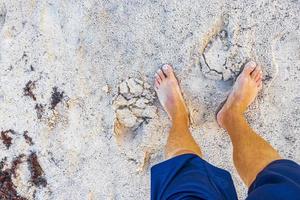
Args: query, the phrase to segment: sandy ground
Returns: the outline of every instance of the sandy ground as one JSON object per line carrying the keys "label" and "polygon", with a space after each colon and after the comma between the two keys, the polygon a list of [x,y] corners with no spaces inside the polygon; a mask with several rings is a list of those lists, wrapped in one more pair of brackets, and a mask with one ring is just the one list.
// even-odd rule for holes
{"label": "sandy ground", "polygon": [[[201,0],[148,1],[144,0],[110,1],[78,0],[31,0],[17,1],[0,0],[0,127],[1,134],[0,149],[0,165],[2,181],[0,190],[15,196],[31,199],[109,199],[150,199],[150,167],[164,159],[163,150],[170,124],[157,99],[152,87],[154,72],[164,63],[173,63],[191,114],[192,122],[192,132],[203,151],[206,160],[231,172],[240,199],[245,198],[247,191],[233,166],[231,142],[225,132],[215,122],[214,114],[217,107],[226,97],[243,64],[248,60],[253,59],[261,64],[264,72],[264,88],[246,115],[253,128],[278,149],[282,156],[300,162],[300,86],[299,82],[300,76],[300,2],[296,0],[283,1],[275,0],[244,1],[240,0],[207,1]],[[120,131],[127,132],[126,138],[119,138]]]}

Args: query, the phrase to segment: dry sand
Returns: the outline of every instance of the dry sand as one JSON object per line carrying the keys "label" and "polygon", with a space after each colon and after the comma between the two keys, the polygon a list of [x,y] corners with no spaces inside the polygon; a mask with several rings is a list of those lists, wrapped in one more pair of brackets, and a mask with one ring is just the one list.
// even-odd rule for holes
{"label": "dry sand", "polygon": [[[300,4],[299,0],[283,1],[272,1],[260,0],[254,1],[230,0],[194,1],[190,0],[158,1],[142,1],[46,0],[9,1],[0,0],[0,123],[1,139],[0,144],[1,176],[5,177],[6,184],[0,190],[9,190],[11,195],[32,199],[109,199],[150,199],[149,167],[163,160],[163,150],[170,124],[157,99],[152,87],[155,71],[164,63],[173,63],[192,117],[192,133],[203,150],[206,160],[231,172],[240,199],[245,198],[247,190],[233,166],[231,142],[225,132],[217,126],[214,115],[217,106],[224,100],[243,64],[251,58],[262,65],[264,76],[263,90],[247,114],[249,121],[254,129],[279,150],[282,156],[300,162],[300,86],[299,82],[300,76]],[[125,139],[119,136],[119,130],[127,132]]]}

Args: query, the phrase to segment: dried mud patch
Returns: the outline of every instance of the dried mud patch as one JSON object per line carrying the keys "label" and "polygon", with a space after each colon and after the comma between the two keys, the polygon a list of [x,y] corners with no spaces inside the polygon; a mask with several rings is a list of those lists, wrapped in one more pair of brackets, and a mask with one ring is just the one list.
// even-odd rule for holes
{"label": "dried mud patch", "polygon": [[151,88],[149,84],[141,79],[137,78],[129,78],[121,82],[118,87],[118,94],[115,95],[113,102],[113,108],[115,112],[115,118],[114,131],[116,135],[118,142],[120,142],[126,138],[134,138],[134,132],[144,124],[148,123],[150,119],[156,117],[157,109],[153,104],[155,97],[155,92]]}
{"label": "dried mud patch", "polygon": [[247,38],[248,32],[235,25],[233,22],[231,22],[227,15],[224,15],[220,22],[216,24],[211,28],[213,30],[208,33],[206,38],[203,39],[202,46],[200,49],[199,62],[200,68],[204,76],[209,79],[216,80],[221,80],[225,81],[229,80],[234,79],[238,76],[243,66],[249,59],[250,50],[249,49],[250,44],[244,45],[249,41],[242,41],[241,42],[242,38]]}

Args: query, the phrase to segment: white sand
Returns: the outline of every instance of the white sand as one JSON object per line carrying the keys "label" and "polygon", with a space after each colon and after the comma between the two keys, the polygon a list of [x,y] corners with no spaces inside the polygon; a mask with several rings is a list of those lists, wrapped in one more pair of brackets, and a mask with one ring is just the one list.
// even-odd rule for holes
{"label": "white sand", "polygon": [[[253,128],[280,151],[282,156],[300,162],[300,83],[300,29],[300,6],[299,1],[221,1],[217,0],[209,1],[117,1],[71,0],[67,1],[49,0],[8,1],[0,0],[0,132],[11,129],[16,132],[12,137],[12,145],[8,150],[0,140],[0,151],[1,159],[7,157],[7,168],[15,157],[23,153],[25,157],[14,180],[18,194],[32,200],[35,192],[36,199],[137,199],[150,199],[150,166],[163,160],[163,150],[170,124],[151,88],[143,84],[152,86],[155,71],[164,63],[173,63],[192,117],[192,132],[203,151],[206,159],[217,166],[229,170],[232,174],[239,197],[243,200],[247,191],[233,166],[231,142],[225,132],[216,125],[214,113],[218,105],[223,101],[230,90],[233,80],[247,60],[252,59],[262,64],[264,76],[264,86],[261,94],[252,106],[247,116]],[[36,152],[47,182],[47,187],[38,187],[31,183],[26,159],[32,150]],[[128,132],[129,136],[122,144],[118,143],[114,132],[115,110],[129,129],[134,127],[135,131]],[[112,106],[120,92],[119,85],[129,79],[140,79],[141,83],[129,82],[128,86],[133,92],[128,100],[117,102],[124,107]],[[64,91],[62,101],[51,104],[52,87],[58,87],[58,96]],[[31,90],[36,99],[24,95],[23,89],[30,80],[35,82]],[[22,135],[25,129],[33,140],[33,146],[26,143]],[[140,98],[143,90],[148,97]],[[127,92],[123,84],[122,92]],[[35,108],[37,104],[40,108],[38,112]]]}

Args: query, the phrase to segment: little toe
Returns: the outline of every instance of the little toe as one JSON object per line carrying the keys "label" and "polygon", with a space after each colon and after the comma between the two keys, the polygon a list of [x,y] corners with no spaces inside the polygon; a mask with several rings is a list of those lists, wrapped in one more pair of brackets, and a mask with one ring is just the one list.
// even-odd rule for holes
{"label": "little toe", "polygon": [[160,68],[159,70],[158,68],[157,73],[161,79],[162,81],[166,78],[164,74]]}
{"label": "little toe", "polygon": [[260,76],[256,82],[256,86],[258,87],[258,90],[260,90],[262,86],[262,75],[261,78]]}
{"label": "little toe", "polygon": [[170,77],[174,75],[172,66],[168,64],[166,64],[162,67],[164,74],[166,74],[167,77]]}
{"label": "little toe", "polygon": [[261,71],[255,76],[255,80],[257,83],[258,80],[262,78],[262,71]]}
{"label": "little toe", "polygon": [[262,81],[262,77],[259,77],[256,81],[257,84],[260,84]]}

